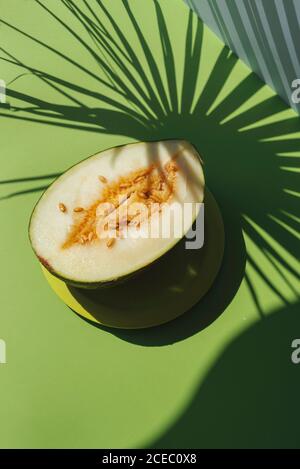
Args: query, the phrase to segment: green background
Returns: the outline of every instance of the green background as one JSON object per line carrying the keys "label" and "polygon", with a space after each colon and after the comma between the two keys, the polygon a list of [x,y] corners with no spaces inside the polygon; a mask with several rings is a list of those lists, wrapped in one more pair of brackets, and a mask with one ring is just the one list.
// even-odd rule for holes
{"label": "green background", "polygon": [[[0,366],[0,447],[288,447],[299,446],[299,409],[300,367],[291,363],[291,341],[300,336],[299,299],[299,179],[300,133],[299,118],[215,37],[180,0],[117,0],[101,2],[11,0],[1,5],[0,77],[7,82],[7,106],[0,105],[1,129],[1,173],[0,196],[1,218],[1,301],[0,336],[7,344],[7,364]],[[27,226],[31,211],[41,192],[56,175],[83,158],[100,150],[131,141],[174,137],[187,139],[197,147],[204,160],[207,183],[219,203],[225,222],[226,250],[222,269],[213,287],[200,305],[181,318],[165,326],[145,331],[119,331],[97,328],[75,315],[50,290],[32,253],[27,236]]]}

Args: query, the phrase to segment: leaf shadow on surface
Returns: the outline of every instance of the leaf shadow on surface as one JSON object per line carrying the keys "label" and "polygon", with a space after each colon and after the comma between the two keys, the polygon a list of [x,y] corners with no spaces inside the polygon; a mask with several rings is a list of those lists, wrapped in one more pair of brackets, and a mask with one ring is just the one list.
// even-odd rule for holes
{"label": "leaf shadow on surface", "polygon": [[[50,174],[28,177],[23,177],[11,179],[0,180],[0,185],[13,184],[21,183],[26,182],[24,183],[35,181],[41,181],[41,180],[57,178],[62,173],[48,173]],[[26,189],[19,190],[12,192],[0,197],[0,201],[8,199],[14,197],[32,193],[45,191],[49,186],[49,184],[44,184],[43,186],[33,187]]]}
{"label": "leaf shadow on surface", "polygon": [[[154,1],[153,21],[157,21],[163,57],[164,69],[159,67],[153,50],[131,9],[130,3],[123,1],[124,13],[129,19],[149,69],[148,75],[140,64],[134,43],[129,42],[103,2],[97,2],[99,8],[91,11],[78,2],[64,0],[63,4],[77,19],[82,30],[82,35],[70,31],[70,27],[47,7],[45,14],[55,21],[92,56],[101,69],[98,76],[39,39],[4,21],[3,25],[30,41],[37,43],[48,53],[56,54],[93,78],[96,89],[86,88],[50,73],[23,63],[6,48],[1,46],[2,59],[14,66],[28,71],[71,101],[69,105],[58,104],[10,89],[6,93],[18,103],[0,113],[1,117],[26,120],[42,125],[50,125],[105,134],[116,134],[142,141],[153,141],[174,138],[188,140],[196,147],[203,158],[207,184],[218,202],[224,219],[226,235],[226,246],[223,264],[214,286],[201,302],[201,315],[197,306],[180,318],[164,326],[143,331],[108,331],[123,339],[142,345],[166,345],[183,339],[203,329],[220,315],[235,296],[244,275],[254,305],[259,316],[263,317],[265,313],[253,279],[253,272],[284,305],[289,302],[284,290],[265,274],[258,262],[244,247],[243,233],[251,240],[277,269],[287,288],[292,289],[283,270],[294,276],[300,275],[283,254],[270,240],[270,236],[286,253],[299,258],[299,242],[289,227],[298,223],[294,220],[299,214],[298,175],[288,169],[299,164],[300,138],[291,135],[299,130],[299,117],[295,115],[272,123],[264,121],[287,109],[281,99],[273,96],[240,111],[240,107],[245,105],[265,86],[254,73],[250,73],[218,103],[217,99],[225,83],[229,83],[238,59],[226,46],[220,52],[205,85],[199,94],[197,84],[205,54],[203,46],[203,24],[190,12],[187,18],[186,34],[183,38],[185,50],[184,72],[180,92],[178,88],[178,72],[176,68],[176,46],[167,29],[168,22],[158,2]],[[100,105],[92,107],[82,104],[85,97],[93,97]],[[245,274],[246,260],[253,271]],[[96,51],[86,41],[91,38]],[[135,92],[127,81],[133,81]],[[166,75],[166,85],[161,76]],[[112,93],[108,98],[106,88]],[[103,104],[111,106],[104,109]]]}
{"label": "leaf shadow on surface", "polygon": [[208,371],[202,382],[198,386],[191,400],[182,412],[164,433],[151,442],[147,442],[144,447],[163,448],[276,448],[299,448],[298,422],[300,417],[299,406],[297,405],[300,385],[299,365],[294,364],[291,359],[293,349],[291,345],[300,329],[299,303],[288,305],[274,312],[262,321],[257,321],[226,346],[214,364]]}

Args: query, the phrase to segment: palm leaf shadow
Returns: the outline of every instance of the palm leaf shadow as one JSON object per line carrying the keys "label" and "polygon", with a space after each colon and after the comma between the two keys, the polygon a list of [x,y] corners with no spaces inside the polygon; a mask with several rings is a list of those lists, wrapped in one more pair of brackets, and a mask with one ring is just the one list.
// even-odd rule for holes
{"label": "palm leaf shadow", "polygon": [[[208,294],[204,302],[206,311],[200,315],[196,306],[189,315],[157,330],[135,333],[119,332],[120,337],[143,344],[163,344],[181,339],[198,331],[209,324],[223,311],[236,292],[244,273],[244,265],[246,261],[258,278],[284,305],[290,301],[287,292],[266,275],[256,259],[249,253],[244,253],[243,233],[256,245],[281,277],[283,284],[295,293],[295,289],[287,284],[285,271],[299,279],[299,273],[286,258],[284,252],[275,248],[262,232],[268,233],[282,249],[294,257],[299,259],[299,245],[290,228],[296,226],[299,215],[299,204],[295,195],[298,191],[298,181],[296,173],[282,169],[282,165],[294,167],[299,163],[299,156],[289,156],[299,150],[300,138],[289,135],[300,129],[297,115],[264,125],[266,120],[287,108],[279,98],[273,96],[238,113],[238,109],[250,100],[264,85],[252,72],[216,105],[216,100],[225,83],[231,79],[238,58],[224,46],[218,57],[203,90],[199,93],[197,83],[205,55],[203,47],[203,25],[189,12],[184,42],[185,58],[182,85],[178,92],[178,74],[176,68],[176,46],[168,31],[168,22],[158,2],[154,1],[153,19],[157,21],[164,67],[160,69],[153,50],[134,14],[129,2],[122,1],[124,13],[130,21],[149,69],[149,75],[140,63],[134,44],[127,41],[126,36],[103,2],[97,1],[98,10],[87,1],[79,2],[64,0],[63,5],[77,21],[82,33],[76,33],[60,18],[41,1],[37,2],[45,12],[45,20],[57,21],[66,33],[71,35],[99,65],[99,76],[48,44],[2,19],[2,24],[37,44],[47,52],[56,54],[88,75],[95,83],[95,90],[88,89],[50,73],[24,64],[7,49],[2,47],[3,59],[19,69],[26,70],[53,87],[71,102],[67,105],[56,104],[12,89],[8,90],[8,96],[23,105],[11,105],[10,110],[3,110],[0,115],[6,118],[28,120],[36,123],[101,133],[122,135],[138,140],[161,140],[169,138],[183,138],[193,143],[204,159],[207,182],[220,204],[224,218],[227,237],[225,260],[212,294]],[[264,316],[264,309],[250,271],[246,273],[245,281],[259,315]],[[98,104],[93,107],[83,104],[86,97],[93,97]],[[267,190],[268,180],[273,187]],[[218,291],[218,302],[214,299]]]}
{"label": "palm leaf shadow", "polygon": [[[53,179],[59,177],[62,173],[48,173],[50,174],[27,177],[16,178],[10,179],[0,180],[0,186],[10,184],[24,183],[36,181],[40,181],[49,179]],[[49,184],[44,184],[44,185],[36,187],[14,191],[0,197],[0,201],[3,200],[9,199],[16,196],[38,192],[45,191],[49,186]]]}

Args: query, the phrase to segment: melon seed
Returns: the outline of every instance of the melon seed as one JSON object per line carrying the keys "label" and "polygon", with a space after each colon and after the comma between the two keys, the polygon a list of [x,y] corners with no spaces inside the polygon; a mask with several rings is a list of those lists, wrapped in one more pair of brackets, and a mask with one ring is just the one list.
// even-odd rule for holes
{"label": "melon seed", "polygon": [[66,206],[62,203],[59,203],[59,210],[64,213],[68,210],[67,209]]}
{"label": "melon seed", "polygon": [[79,238],[80,243],[83,244],[86,242],[86,236],[85,235],[81,235]]}
{"label": "melon seed", "polygon": [[140,175],[136,177],[134,181],[136,183],[138,183],[144,180],[145,176],[144,175]]}
{"label": "melon seed", "polygon": [[106,245],[108,248],[112,247],[113,243],[114,245],[115,239],[113,238],[111,238],[107,240]]}

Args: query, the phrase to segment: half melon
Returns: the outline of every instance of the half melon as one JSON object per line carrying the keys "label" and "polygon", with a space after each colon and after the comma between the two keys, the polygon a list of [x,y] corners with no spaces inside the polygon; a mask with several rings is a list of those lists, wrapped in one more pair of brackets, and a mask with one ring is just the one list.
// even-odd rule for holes
{"label": "half melon", "polygon": [[161,257],[186,235],[198,215],[204,196],[204,177],[200,158],[194,147],[186,141],[169,140],[158,142],[136,143],[110,149],[89,157],[68,170],[62,175],[45,191],[33,211],[30,222],[29,233],[32,247],[40,262],[53,274],[71,285],[86,288],[94,288],[111,285],[137,273]]}

